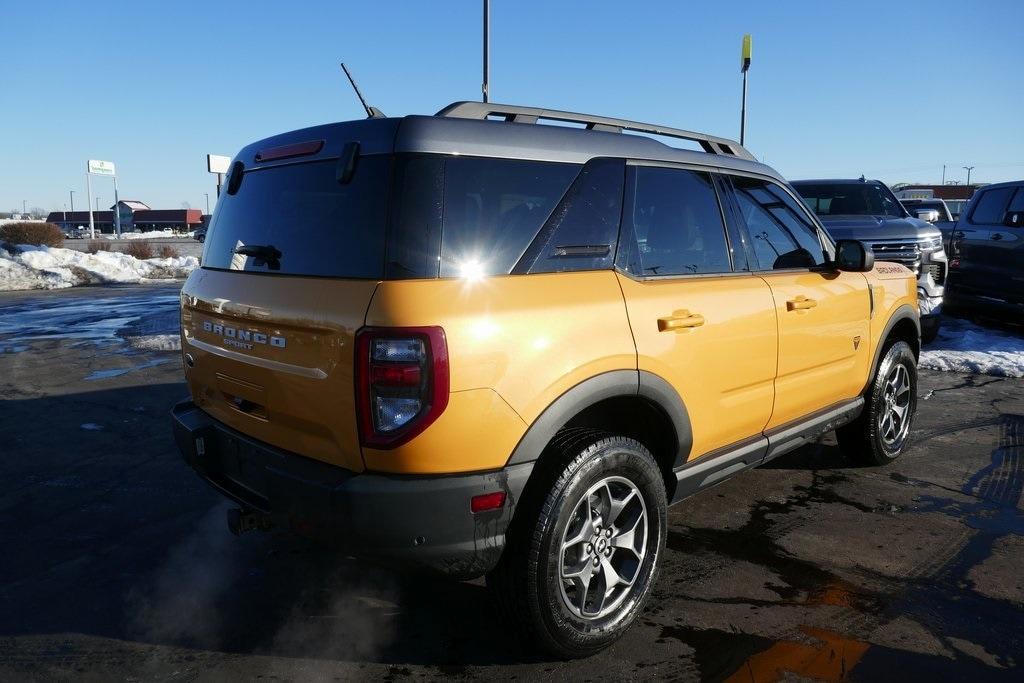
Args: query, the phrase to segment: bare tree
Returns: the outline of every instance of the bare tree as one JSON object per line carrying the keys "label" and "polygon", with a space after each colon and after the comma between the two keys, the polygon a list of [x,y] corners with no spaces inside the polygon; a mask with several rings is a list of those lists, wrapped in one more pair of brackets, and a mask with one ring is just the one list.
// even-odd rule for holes
{"label": "bare tree", "polygon": [[35,218],[40,219],[44,219],[48,216],[48,212],[42,207],[35,206],[30,208],[29,215]]}

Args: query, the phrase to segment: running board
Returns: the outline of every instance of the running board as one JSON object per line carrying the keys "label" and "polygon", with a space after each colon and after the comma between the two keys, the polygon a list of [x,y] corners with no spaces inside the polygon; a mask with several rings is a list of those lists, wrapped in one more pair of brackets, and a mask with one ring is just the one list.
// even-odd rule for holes
{"label": "running board", "polygon": [[864,406],[863,396],[813,414],[796,422],[769,430],[762,435],[703,455],[675,470],[677,484],[671,505],[699,491],[714,485],[743,470],[760,465],[813,441],[825,434],[853,421],[860,415]]}

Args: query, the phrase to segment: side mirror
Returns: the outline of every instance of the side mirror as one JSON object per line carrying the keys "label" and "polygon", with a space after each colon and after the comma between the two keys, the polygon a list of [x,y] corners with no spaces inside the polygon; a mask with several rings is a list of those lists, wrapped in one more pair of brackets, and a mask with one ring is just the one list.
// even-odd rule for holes
{"label": "side mirror", "polygon": [[1003,223],[1006,227],[1017,228],[1024,227],[1024,211],[1011,211],[1006,213]]}
{"label": "side mirror", "polygon": [[838,270],[853,272],[867,272],[872,270],[874,265],[874,256],[873,251],[858,240],[839,240],[836,244],[836,256],[834,264]]}
{"label": "side mirror", "polygon": [[939,219],[939,214],[937,210],[933,209],[920,209],[915,212],[918,219],[933,223]]}

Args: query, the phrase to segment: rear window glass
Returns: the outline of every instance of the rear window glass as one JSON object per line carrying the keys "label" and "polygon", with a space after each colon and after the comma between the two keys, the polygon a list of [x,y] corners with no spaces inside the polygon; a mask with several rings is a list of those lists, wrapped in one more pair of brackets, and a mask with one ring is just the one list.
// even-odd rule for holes
{"label": "rear window glass", "polygon": [[359,159],[355,174],[348,184],[340,184],[336,179],[336,160],[320,161],[246,171],[236,195],[224,195],[219,203],[205,245],[202,266],[211,268],[296,275],[375,279],[383,275],[385,233],[391,156],[367,156]]}
{"label": "rear window glass", "polygon": [[905,211],[902,206],[888,190],[880,185],[872,182],[850,183],[806,183],[802,182],[793,186],[803,199],[805,204],[820,216],[857,215],[870,215],[904,217]]}
{"label": "rear window glass", "polygon": [[440,275],[444,277],[478,276],[508,274],[519,260],[579,172],[579,165],[501,159],[462,157],[448,157],[444,165],[444,213],[442,233]]}

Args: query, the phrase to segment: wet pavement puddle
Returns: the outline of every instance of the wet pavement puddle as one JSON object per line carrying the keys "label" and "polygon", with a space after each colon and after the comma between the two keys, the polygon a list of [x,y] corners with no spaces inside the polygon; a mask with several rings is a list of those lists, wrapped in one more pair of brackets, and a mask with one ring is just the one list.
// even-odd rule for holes
{"label": "wet pavement puddle", "polygon": [[[135,342],[179,333],[179,293],[161,288],[116,296],[103,296],[95,298],[75,297],[47,299],[29,299],[2,306],[0,317],[0,354],[18,354],[28,352],[36,345],[52,342],[65,343],[74,348],[97,348],[106,350],[106,355],[97,355],[98,359],[142,356],[148,351],[169,351],[171,348],[152,348]],[[92,381],[114,378],[169,362],[166,357],[142,361],[128,366],[96,369],[82,379]]]}
{"label": "wet pavement puddle", "polygon": [[[743,631],[661,624],[661,639],[675,639],[693,648],[692,659],[703,680],[778,681],[795,676],[827,681],[856,680],[887,680],[931,673],[940,679],[1001,680],[1024,660],[1024,614],[1016,603],[979,594],[968,574],[992,556],[994,546],[1007,535],[1024,536],[1024,513],[1021,508],[1024,485],[1024,416],[1003,414],[985,424],[999,425],[999,435],[989,463],[969,477],[955,497],[920,492],[912,509],[893,506],[870,507],[842,497],[831,488],[846,478],[842,473],[815,470],[810,486],[797,486],[787,500],[757,502],[747,522],[737,529],[686,528],[669,533],[668,548],[679,552],[724,555],[727,559],[758,564],[782,581],[764,583],[780,600],[761,601],[742,598],[708,599],[704,602],[751,605],[751,609],[771,609],[781,605],[842,608],[832,614],[833,629],[806,624],[780,639]],[[817,503],[850,505],[866,514],[945,514],[963,522],[971,531],[961,548],[935,548],[932,559],[902,576],[872,576],[864,569],[867,587],[841,578],[819,564],[791,555],[778,544],[776,526],[785,514]],[[925,654],[869,642],[872,634],[897,619],[911,619],[946,649],[946,655]],[[936,485],[893,473],[890,480],[924,489],[936,489]]]}

